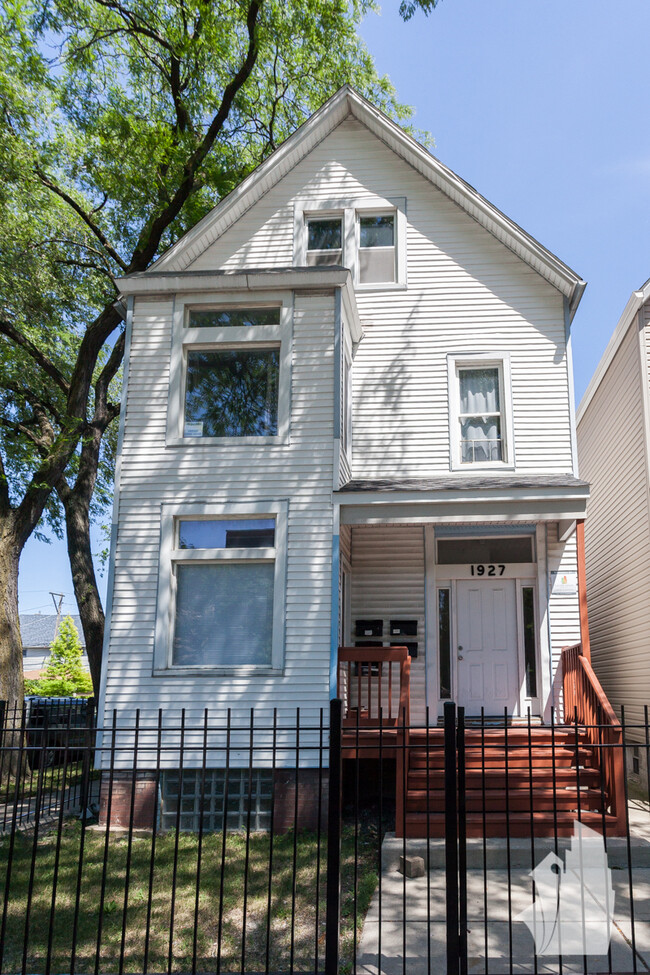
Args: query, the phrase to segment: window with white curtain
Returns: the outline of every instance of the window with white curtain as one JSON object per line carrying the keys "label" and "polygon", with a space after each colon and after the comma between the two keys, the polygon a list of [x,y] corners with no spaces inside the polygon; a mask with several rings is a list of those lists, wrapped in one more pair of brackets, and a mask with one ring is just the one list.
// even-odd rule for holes
{"label": "window with white curtain", "polygon": [[513,457],[510,386],[508,356],[503,356],[498,359],[485,360],[477,356],[464,358],[449,356],[450,405],[450,429],[451,469],[465,469],[469,467],[499,467],[513,465]]}
{"label": "window with white curtain", "polygon": [[459,392],[460,458],[462,464],[470,464],[503,460],[502,427],[501,420],[499,371],[498,367],[485,367],[483,368],[458,368]]}
{"label": "window with white curtain", "polygon": [[234,668],[253,669],[276,669],[281,666],[284,605],[285,516],[286,502],[270,502],[247,509],[242,505],[192,505],[167,511],[164,518],[159,595],[161,610],[157,635],[156,670],[173,669],[186,672],[188,668],[230,670]]}

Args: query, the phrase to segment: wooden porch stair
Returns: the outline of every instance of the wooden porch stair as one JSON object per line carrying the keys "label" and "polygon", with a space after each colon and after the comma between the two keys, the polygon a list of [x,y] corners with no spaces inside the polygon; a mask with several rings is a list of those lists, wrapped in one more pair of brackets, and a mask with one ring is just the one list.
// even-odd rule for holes
{"label": "wooden porch stair", "polygon": [[[495,726],[469,727],[464,730],[466,782],[464,791],[468,837],[572,836],[575,819],[608,836],[625,835],[626,822],[624,768],[622,729],[580,644],[562,650],[563,705],[568,724],[549,726]],[[438,727],[423,729],[410,727],[410,658],[406,648],[339,648],[338,695],[343,700],[343,758],[395,758],[396,835],[410,837],[445,836],[444,731]]]}
{"label": "wooden porch stair", "polygon": [[[613,836],[621,832],[617,816],[611,812],[611,799],[605,787],[599,761],[603,752],[590,745],[587,730],[568,726],[530,728],[494,729],[469,729],[465,731],[466,801],[467,835],[473,837],[569,836],[573,834],[573,822],[578,819],[600,832]],[[444,756],[442,729],[410,732],[407,754],[406,788],[402,798],[404,811],[403,826],[408,837],[441,837],[445,835]]]}

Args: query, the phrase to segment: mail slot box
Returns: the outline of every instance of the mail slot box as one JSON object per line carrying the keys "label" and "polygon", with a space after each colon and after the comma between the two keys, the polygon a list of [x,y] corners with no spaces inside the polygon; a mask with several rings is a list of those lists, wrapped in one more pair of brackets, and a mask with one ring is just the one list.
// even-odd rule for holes
{"label": "mail slot box", "polygon": [[390,620],[390,635],[417,636],[418,628],[418,620]]}
{"label": "mail slot box", "polygon": [[397,641],[393,641],[391,644],[392,647],[406,647],[408,651],[411,658],[418,658],[418,642]]}
{"label": "mail slot box", "polygon": [[383,633],[383,619],[378,619],[362,620],[358,619],[355,623],[355,637],[381,637]]}

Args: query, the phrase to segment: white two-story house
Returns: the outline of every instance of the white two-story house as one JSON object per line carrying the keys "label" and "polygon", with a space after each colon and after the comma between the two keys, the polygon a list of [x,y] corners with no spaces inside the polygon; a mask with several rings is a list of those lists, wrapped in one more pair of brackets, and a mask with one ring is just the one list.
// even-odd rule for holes
{"label": "white two-story house", "polygon": [[463,704],[468,714],[527,716],[546,722],[559,702],[560,649],[581,639],[578,544],[589,488],[577,475],[569,326],[585,286],[581,278],[349,87],[344,87],[147,272],[124,278],[128,347],[121,426],[101,711],[168,713],[278,711],[313,720],[337,693],[338,647],[406,645],[411,657],[410,720],[436,722],[446,700]]}

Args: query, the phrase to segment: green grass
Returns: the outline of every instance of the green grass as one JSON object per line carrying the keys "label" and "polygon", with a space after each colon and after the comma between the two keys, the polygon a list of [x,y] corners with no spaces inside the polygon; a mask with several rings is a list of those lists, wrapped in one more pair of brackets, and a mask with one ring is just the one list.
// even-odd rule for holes
{"label": "green grass", "polygon": [[[313,972],[316,940],[322,966],[324,949],[326,841],[322,838],[320,853],[321,871],[319,892],[316,883],[318,846],[315,834],[298,833],[295,878],[295,914],[291,912],[294,884],[293,833],[273,837],[273,869],[271,879],[271,903],[268,911],[270,834],[251,833],[248,871],[245,879],[246,836],[242,833],[227,833],[221,936],[220,929],[222,833],[204,834],[201,858],[198,922],[194,923],[197,876],[198,838],[195,834],[160,833],[156,838],[153,879],[150,885],[152,836],[133,837],[127,904],[124,903],[128,837],[109,833],[106,882],[100,932],[100,901],[106,832],[102,829],[86,830],[78,912],[75,907],[82,827],[77,822],[65,824],[61,839],[52,932],[51,972],[70,971],[75,913],[77,917],[75,971],[93,971],[99,943],[99,972],[112,973],[119,969],[124,931],[124,972],[143,972],[147,913],[151,909],[148,971],[166,971],[171,942],[172,971],[191,971],[196,936],[197,970],[215,972],[220,945],[221,971],[241,971],[244,894],[244,883],[247,878],[245,966],[248,971],[265,970],[267,929],[270,916],[270,969],[280,970],[289,968],[292,939],[294,969]],[[26,970],[45,972],[50,931],[57,835],[54,831],[41,835],[34,849],[33,836],[17,834],[11,871],[2,972],[14,972],[23,966],[23,945],[27,929]],[[341,922],[342,970],[349,970],[353,944],[354,916],[354,829],[345,827],[342,846],[342,899]],[[378,837],[375,829],[363,824],[358,833],[357,919],[358,934],[377,882]],[[0,841],[0,908],[4,901],[9,837]],[[33,855],[35,877],[28,917],[28,888]],[[176,847],[176,879],[173,883]]]}

